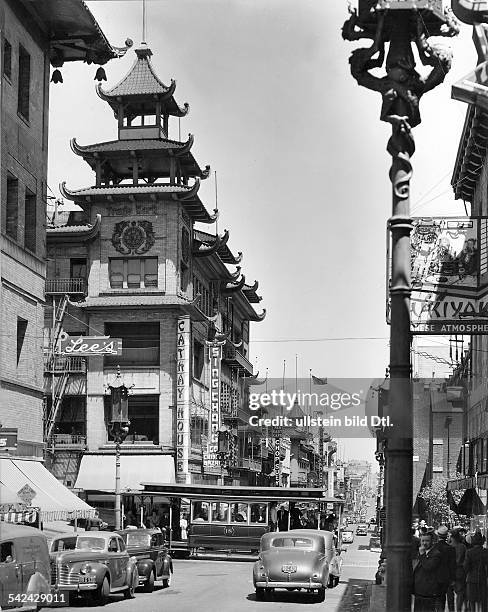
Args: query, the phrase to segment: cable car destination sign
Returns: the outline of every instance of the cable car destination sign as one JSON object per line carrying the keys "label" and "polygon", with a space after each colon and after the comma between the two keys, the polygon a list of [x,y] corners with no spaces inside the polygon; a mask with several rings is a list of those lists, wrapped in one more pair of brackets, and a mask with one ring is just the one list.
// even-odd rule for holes
{"label": "cable car destination sign", "polygon": [[122,339],[118,338],[110,338],[110,336],[70,336],[64,332],[60,334],[59,347],[59,353],[64,355],[81,356],[93,356],[122,355]]}
{"label": "cable car destination sign", "polygon": [[[411,237],[411,333],[416,334],[463,334],[467,335],[488,333],[488,217],[435,217],[435,218],[413,218],[413,229]],[[390,271],[390,259],[388,254],[389,266]]]}

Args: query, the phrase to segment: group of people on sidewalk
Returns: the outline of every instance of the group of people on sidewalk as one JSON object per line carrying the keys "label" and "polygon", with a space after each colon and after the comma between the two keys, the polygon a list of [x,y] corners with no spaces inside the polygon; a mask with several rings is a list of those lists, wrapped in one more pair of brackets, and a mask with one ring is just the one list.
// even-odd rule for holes
{"label": "group of people on sidewalk", "polygon": [[445,612],[446,604],[449,612],[488,612],[488,549],[484,548],[485,538],[479,530],[469,534],[461,527],[449,528],[445,525],[440,525],[436,531],[426,526],[412,528],[412,549],[414,612]]}

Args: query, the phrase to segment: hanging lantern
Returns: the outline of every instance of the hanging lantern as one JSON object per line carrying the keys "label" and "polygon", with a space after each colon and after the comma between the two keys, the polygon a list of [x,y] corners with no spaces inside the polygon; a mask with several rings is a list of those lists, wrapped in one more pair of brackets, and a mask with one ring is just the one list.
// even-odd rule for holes
{"label": "hanging lantern", "polygon": [[94,80],[98,80],[96,81],[101,82],[102,80],[107,81],[107,79],[105,71],[103,67],[101,66],[99,66],[96,72],[96,74],[94,78]]}
{"label": "hanging lantern", "polygon": [[60,70],[59,69],[55,69],[52,74],[51,81],[52,82],[56,84],[59,83],[63,83],[63,78]]}

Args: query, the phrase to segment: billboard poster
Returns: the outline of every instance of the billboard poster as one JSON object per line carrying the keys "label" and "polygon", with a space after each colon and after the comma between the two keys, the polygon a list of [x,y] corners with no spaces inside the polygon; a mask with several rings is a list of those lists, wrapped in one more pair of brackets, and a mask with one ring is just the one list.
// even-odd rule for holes
{"label": "billboard poster", "polygon": [[176,482],[182,484],[190,484],[189,462],[190,448],[190,337],[191,325],[189,316],[183,316],[177,319],[176,375],[177,379],[176,390],[177,395],[176,400]]}
{"label": "billboard poster", "polygon": [[[487,237],[488,219],[484,217],[438,217],[434,218],[416,218],[412,220],[413,228],[411,235],[411,330],[413,334],[430,334],[434,335],[451,334],[481,334],[488,333],[488,264]],[[390,245],[388,241],[388,287],[391,277]],[[387,301],[387,320],[389,324],[389,295]]]}
{"label": "billboard poster", "polygon": [[209,351],[210,383],[210,421],[209,425],[210,429],[207,451],[203,453],[203,467],[218,467],[220,463],[218,456],[218,434],[221,424],[220,401],[221,373],[222,346],[223,342],[218,342],[207,343]]}

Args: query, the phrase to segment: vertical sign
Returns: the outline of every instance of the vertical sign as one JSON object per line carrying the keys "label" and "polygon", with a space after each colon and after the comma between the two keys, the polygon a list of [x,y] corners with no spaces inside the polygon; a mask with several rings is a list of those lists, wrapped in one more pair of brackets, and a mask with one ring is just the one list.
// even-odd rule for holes
{"label": "vertical sign", "polygon": [[190,327],[191,325],[189,316],[184,316],[177,319],[177,349],[176,366],[177,370],[176,427],[176,479],[177,483],[186,484],[190,483],[189,463],[190,443]]}
{"label": "vertical sign", "polygon": [[324,488],[324,428],[323,423],[319,429],[319,439],[318,452],[319,456],[318,467],[318,483],[319,487]]}
{"label": "vertical sign", "polygon": [[204,467],[218,467],[220,464],[218,457],[218,434],[221,423],[220,398],[221,384],[220,382],[221,376],[222,342],[208,343],[209,351],[210,381],[210,423],[209,440],[206,454],[204,451],[203,463]]}
{"label": "vertical sign", "polygon": [[276,434],[275,441],[274,462],[275,482],[275,486],[280,487],[281,465],[281,444],[280,439]]}

